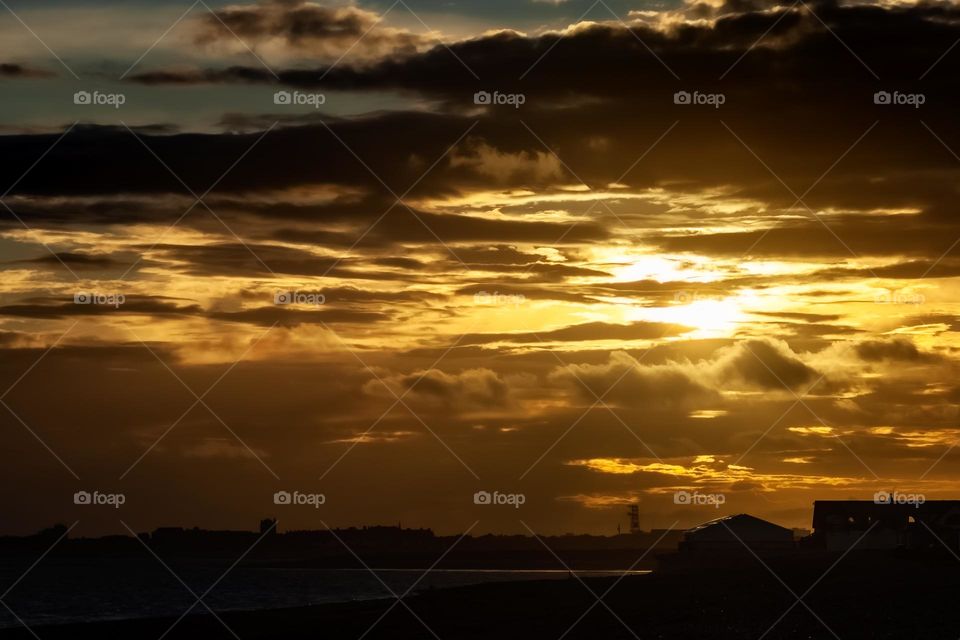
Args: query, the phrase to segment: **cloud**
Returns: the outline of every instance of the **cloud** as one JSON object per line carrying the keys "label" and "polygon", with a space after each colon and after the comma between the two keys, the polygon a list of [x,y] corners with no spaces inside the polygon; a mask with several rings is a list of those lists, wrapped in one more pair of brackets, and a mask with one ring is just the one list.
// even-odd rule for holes
{"label": "cloud", "polygon": [[[460,410],[479,409],[488,409],[502,407],[509,402],[510,386],[494,371],[484,368],[465,370],[454,375],[438,369],[414,372],[409,374],[389,376],[381,379],[369,381],[364,388],[367,393],[377,395],[400,396],[409,393],[411,399],[428,404],[438,404]],[[384,383],[394,390],[392,394],[383,387]]]}
{"label": "cloud", "polygon": [[716,380],[738,380],[752,387],[768,390],[798,390],[818,377],[818,373],[796,356],[783,341],[750,339],[739,342],[735,345],[721,350],[713,364]]}
{"label": "cloud", "polygon": [[857,354],[861,359],[871,362],[893,361],[906,362],[925,362],[936,358],[931,354],[921,352],[914,343],[907,339],[901,338],[897,338],[890,340],[867,340],[859,343],[854,347]]}
{"label": "cloud", "polygon": [[0,63],[0,78],[5,79],[18,79],[45,78],[54,77],[56,74],[45,70],[37,69],[19,64],[13,63]]}
{"label": "cloud", "polygon": [[663,409],[681,406],[693,406],[706,401],[716,399],[716,394],[696,380],[682,367],[675,364],[661,365],[645,365],[631,355],[621,351],[610,353],[608,362],[604,364],[573,364],[555,369],[550,375],[553,381],[562,383],[577,392],[582,401],[592,404],[599,396],[611,404],[633,406],[650,406]]}
{"label": "cloud", "polygon": [[191,317],[264,326],[294,327],[311,324],[317,325],[346,323],[365,324],[387,321],[392,316],[388,312],[339,307],[308,309],[274,306],[255,306],[236,310],[208,309],[196,303],[182,304],[178,301],[157,297],[121,293],[122,301],[115,304],[81,304],[48,298],[37,298],[23,303],[0,306],[0,316],[41,319],[61,319],[73,317],[150,316],[157,318],[186,318]]}
{"label": "cloud", "polygon": [[[284,476],[337,458],[351,443],[370,443],[337,467],[345,486],[366,486],[374,469],[406,464],[424,473],[390,473],[404,509],[422,513],[445,494],[414,485],[459,464],[400,406],[364,435],[395,397],[333,339],[328,325],[413,409],[471,464],[495,450],[497,466],[519,475],[547,450],[536,470],[552,494],[529,502],[558,522],[589,523],[563,495],[606,509],[676,485],[797,489],[783,501],[808,506],[810,491],[861,489],[864,470],[837,437],[865,460],[919,476],[957,439],[956,316],[951,313],[960,259],[945,254],[960,232],[955,210],[960,166],[945,147],[960,148],[954,117],[960,56],[952,52],[916,81],[960,36],[960,10],[951,5],[805,3],[794,7],[730,0],[635,14],[633,22],[581,23],[555,31],[482,33],[444,46],[374,23],[378,15],[352,4],[335,9],[299,1],[228,6],[219,13],[279,74],[208,54],[243,49],[212,16],[205,17],[192,68],[165,67],[170,57],[148,56],[130,95],[193,94],[225,106],[208,127],[190,122],[125,127],[79,125],[62,139],[48,128],[0,135],[0,173],[20,179],[4,200],[17,215],[0,222],[4,277],[0,372],[12,384],[58,339],[64,339],[11,394],[12,406],[67,459],[95,463],[86,444],[106,433],[118,475],[178,418],[185,389],[121,327],[132,326],[191,384],[216,380],[262,333],[265,337],[211,396],[211,406]],[[248,475],[249,452],[221,444],[223,426],[202,411],[148,456],[165,477]],[[121,309],[69,304],[72,288],[108,291],[137,256],[142,256]],[[300,115],[271,103],[278,85],[325,92],[331,111]],[[26,478],[47,454],[8,414],[10,437],[25,436],[11,459],[11,478]],[[927,95],[923,110],[872,104],[875,90],[898,89]],[[673,104],[676,90],[721,91],[727,99],[723,110]],[[923,292],[926,307],[897,304],[908,297],[892,293],[876,305],[877,293],[935,266],[923,283],[897,290]],[[323,307],[272,305],[275,290],[323,291]],[[475,91],[524,92],[522,108],[473,104]],[[331,62],[372,25],[371,37],[331,70]],[[216,188],[185,215],[194,199],[164,163],[196,193]],[[447,509],[429,513],[444,527],[458,526]],[[240,511],[257,489],[253,476],[242,492]],[[50,425],[76,424],[82,440]],[[130,101],[136,121],[155,117]],[[450,491],[469,495],[476,487],[451,483]],[[85,281],[70,282],[57,258]],[[494,295],[523,302],[486,305]],[[729,465],[746,451],[751,465]],[[596,527],[609,531],[609,512]]]}
{"label": "cloud", "polygon": [[76,316],[144,315],[157,316],[186,316],[198,314],[201,310],[200,306],[195,304],[179,304],[175,301],[147,296],[123,295],[123,302],[115,305],[95,304],[79,304],[55,299],[41,298],[20,304],[12,304],[0,306],[0,316],[8,316],[41,319],[59,319]]}
{"label": "cloud", "polygon": [[659,340],[668,337],[674,337],[692,331],[690,327],[674,324],[639,321],[624,325],[602,322],[595,322],[572,325],[558,329],[533,332],[466,334],[460,342],[465,345],[489,344],[498,342],[540,344],[556,342],[603,341]]}
{"label": "cloud", "polygon": [[563,177],[565,173],[559,158],[549,152],[523,151],[512,153],[500,151],[486,143],[475,141],[464,149],[457,149],[450,157],[450,167],[466,167],[483,176],[488,177],[499,183],[510,183],[529,179],[538,184]]}
{"label": "cloud", "polygon": [[349,51],[353,61],[392,55],[409,55],[435,42],[434,38],[418,35],[405,30],[384,26],[381,14],[352,5],[326,6],[313,2],[293,0],[263,0],[255,5],[234,5],[216,9],[204,19],[195,36],[195,42],[205,47],[215,44],[240,50],[237,36],[249,45],[268,53],[335,60]]}
{"label": "cloud", "polygon": [[124,268],[131,265],[106,255],[97,255],[75,252],[55,252],[35,258],[13,261],[9,262],[10,265],[38,265],[57,269],[66,263],[71,269],[82,270],[89,270],[106,269],[123,265]]}
{"label": "cloud", "polygon": [[[617,180],[632,193],[652,188],[697,193],[723,189],[726,197],[753,201],[755,210],[715,229],[658,224],[647,237],[663,251],[792,258],[865,256],[910,257],[875,273],[887,277],[918,276],[946,251],[960,231],[952,211],[960,168],[944,147],[960,148],[952,127],[952,106],[960,96],[950,79],[960,73],[960,57],[942,56],[960,36],[960,9],[944,2],[903,5],[845,4],[823,1],[783,8],[768,2],[688,3],[653,20],[641,16],[626,25],[615,21],[578,24],[567,30],[529,35],[504,31],[448,43],[455,56],[442,46],[365,63],[279,69],[280,84],[326,91],[400,92],[430,106],[427,114],[378,114],[329,125],[397,193],[418,180],[417,168],[426,166],[475,120],[479,123],[470,138],[417,187],[419,193],[443,196],[495,189],[550,189],[561,178],[600,189]],[[308,184],[321,178],[355,187],[371,177],[320,128],[302,121],[283,142],[266,139],[258,150],[278,170],[251,176],[241,168],[221,186],[225,189],[264,189]],[[140,82],[278,83],[264,68],[233,67],[186,70],[149,70],[132,80]],[[925,94],[923,120],[937,137],[919,125],[915,110],[873,104],[873,93],[884,88]],[[527,98],[519,115],[540,140],[517,122],[517,109],[477,108],[472,94],[494,88],[503,93],[520,92]],[[724,92],[728,112],[674,105],[672,93],[683,88]],[[292,161],[294,140],[329,150],[316,163],[317,173]],[[229,163],[227,148],[252,140],[205,139],[207,152]],[[176,159],[199,139],[156,140]],[[42,169],[18,188],[38,189],[64,179],[61,174],[44,178]],[[120,175],[135,189],[146,172],[117,166]],[[861,275],[839,265],[823,274],[838,279]],[[280,10],[272,4],[244,8],[259,17]],[[104,164],[119,155],[106,138],[101,144]],[[638,150],[649,148],[676,120],[680,122],[638,163]],[[541,140],[560,155],[574,177],[547,155]],[[703,215],[717,215],[707,203],[692,208]],[[794,209],[795,195],[817,184]],[[71,149],[67,138],[63,153],[91,153],[90,149]],[[372,145],[387,136],[395,137],[396,145]],[[282,10],[293,15],[300,4],[291,3]],[[94,189],[98,178],[89,176],[83,184]],[[264,30],[258,17],[250,28]],[[484,80],[479,83],[460,61]],[[782,127],[785,120],[806,126]],[[728,127],[716,126],[721,114]],[[36,141],[41,150],[52,141]]]}
{"label": "cloud", "polygon": [[669,485],[658,488],[659,492],[671,492],[678,489],[688,489],[721,488],[727,491],[773,491],[796,487],[804,488],[847,487],[866,484],[864,477],[831,477],[782,473],[762,473],[751,467],[722,460],[702,460],[667,462],[650,462],[625,459],[594,458],[588,459],[571,460],[567,464],[606,474],[629,475],[640,473],[660,474],[670,481]]}
{"label": "cloud", "polygon": [[555,369],[550,375],[553,381],[563,383],[577,391],[583,400],[592,402],[605,394],[608,402],[630,407],[650,406],[663,409],[700,408],[718,405],[724,392],[759,390],[776,392],[802,389],[805,384],[813,382],[819,375],[815,369],[805,363],[783,342],[764,339],[748,339],[716,350],[707,358],[695,362],[677,359],[658,364],[649,364],[623,351],[610,353],[608,362],[601,364],[573,364]]}

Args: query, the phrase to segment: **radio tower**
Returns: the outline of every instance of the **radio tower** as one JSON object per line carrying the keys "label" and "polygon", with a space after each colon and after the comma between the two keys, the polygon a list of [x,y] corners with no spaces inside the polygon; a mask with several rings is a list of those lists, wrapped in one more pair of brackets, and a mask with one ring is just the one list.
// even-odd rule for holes
{"label": "radio tower", "polygon": [[639,507],[636,503],[629,506],[627,513],[629,520],[629,525],[630,533],[634,534],[640,532],[639,519]]}

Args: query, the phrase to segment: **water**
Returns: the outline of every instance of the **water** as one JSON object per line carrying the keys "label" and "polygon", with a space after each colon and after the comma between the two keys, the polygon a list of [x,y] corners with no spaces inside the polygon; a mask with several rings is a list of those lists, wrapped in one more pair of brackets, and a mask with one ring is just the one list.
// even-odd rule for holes
{"label": "water", "polygon": [[[425,570],[374,569],[379,579],[365,569],[321,569],[236,567],[220,579],[230,566],[192,563],[170,564],[176,576],[155,560],[54,561],[49,559],[36,566],[3,600],[29,626],[99,620],[180,615],[209,589],[203,601],[216,611],[266,609],[379,598],[393,597],[387,587],[399,596],[413,586],[413,593],[421,590],[500,581],[566,579],[569,574],[564,570],[502,570],[434,569],[421,578]],[[0,589],[5,590],[18,579],[27,567],[2,564],[0,568]],[[20,625],[10,611],[0,608],[0,628]],[[620,576],[623,571],[576,571],[579,576]],[[204,611],[203,605],[198,603],[193,612]],[[631,574],[645,574],[649,571],[632,571]]]}

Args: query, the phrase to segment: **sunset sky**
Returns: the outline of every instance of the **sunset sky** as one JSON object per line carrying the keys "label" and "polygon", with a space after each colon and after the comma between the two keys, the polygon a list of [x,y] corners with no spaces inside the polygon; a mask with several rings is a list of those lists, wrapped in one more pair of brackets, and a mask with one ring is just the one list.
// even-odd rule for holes
{"label": "sunset sky", "polygon": [[[392,523],[456,534],[479,520],[475,532],[614,533],[630,503],[639,503],[642,527],[690,526],[723,514],[748,512],[786,526],[809,526],[813,499],[871,498],[878,489],[925,493],[927,499],[959,497],[960,305],[959,132],[960,10],[955,3],[584,0],[211,1],[7,0],[0,9],[0,395],[2,533],[27,533],[57,522],[80,521],[75,536],[175,525],[250,529],[265,515],[278,515],[281,529]],[[73,505],[77,490],[125,493],[122,510]],[[276,507],[277,490],[324,493],[322,509]],[[526,494],[522,508],[473,504],[477,490]],[[674,503],[677,490],[725,495],[723,508]]]}

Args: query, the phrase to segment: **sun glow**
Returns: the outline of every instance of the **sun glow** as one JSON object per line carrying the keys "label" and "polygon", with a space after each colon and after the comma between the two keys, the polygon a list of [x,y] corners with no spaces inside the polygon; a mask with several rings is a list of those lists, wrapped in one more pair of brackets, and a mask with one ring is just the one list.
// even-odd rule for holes
{"label": "sun glow", "polygon": [[686,335],[695,338],[724,337],[732,335],[739,323],[745,320],[745,315],[736,298],[725,298],[721,299],[696,300],[687,304],[677,304],[659,308],[643,309],[641,313],[645,319],[661,322],[667,322],[692,327],[697,331]]}
{"label": "sun glow", "polygon": [[654,280],[660,282],[678,281],[676,282],[704,283],[719,280],[722,276],[708,260],[701,257],[658,255],[638,255],[626,256],[614,254],[608,255],[598,252],[597,260],[626,263],[610,268],[617,281],[624,282],[643,280]]}

